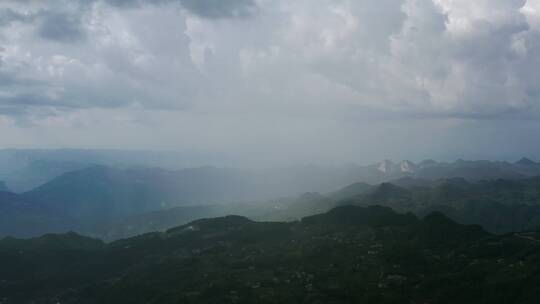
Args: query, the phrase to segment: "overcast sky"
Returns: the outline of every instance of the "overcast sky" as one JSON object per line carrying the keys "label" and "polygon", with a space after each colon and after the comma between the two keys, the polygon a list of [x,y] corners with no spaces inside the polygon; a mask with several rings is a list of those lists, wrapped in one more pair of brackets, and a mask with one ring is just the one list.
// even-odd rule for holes
{"label": "overcast sky", "polygon": [[385,158],[418,160],[423,159],[487,158],[512,159],[527,155],[540,161],[540,0],[168,0],[140,0],[18,1],[1,0],[0,5],[0,147],[150,149],[210,152],[238,162],[272,164],[288,162],[363,163]]}

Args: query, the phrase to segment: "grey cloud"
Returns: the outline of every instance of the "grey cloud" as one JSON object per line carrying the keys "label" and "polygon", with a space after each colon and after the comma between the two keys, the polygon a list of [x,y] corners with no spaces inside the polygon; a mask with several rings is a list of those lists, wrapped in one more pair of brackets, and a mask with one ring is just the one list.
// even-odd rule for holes
{"label": "grey cloud", "polygon": [[254,0],[105,0],[106,3],[117,8],[127,8],[131,9],[140,7],[142,5],[158,5],[174,3],[180,3],[185,9],[198,16],[210,19],[233,18],[241,18],[251,16],[256,10],[257,6]]}
{"label": "grey cloud", "polygon": [[[100,139],[111,129],[122,129],[117,134],[138,134],[133,143],[177,143],[211,149],[244,148],[263,137],[269,138],[260,150],[290,144],[292,148],[299,139],[311,141],[313,151],[322,145],[351,147],[351,154],[362,154],[366,146],[376,152],[382,148],[378,143],[383,134],[387,135],[387,147],[394,147],[393,141],[402,138],[399,144],[423,145],[422,131],[435,128],[432,138],[443,138],[452,127],[461,135],[466,128],[457,127],[465,121],[483,124],[497,125],[503,120],[513,120],[515,134],[522,118],[530,122],[540,116],[539,102],[540,29],[528,24],[519,9],[524,0],[475,0],[473,10],[467,0],[428,0],[227,0],[79,0],[78,4],[65,7],[51,4],[27,8],[0,10],[0,26],[34,22],[35,30],[27,24],[14,36],[4,26],[0,67],[0,113],[22,122],[52,115],[53,121],[85,119],[89,114],[106,127],[103,132],[88,127],[88,135]],[[155,123],[145,136],[133,131],[131,123],[142,126],[139,116]],[[368,144],[348,145],[366,136],[374,138]],[[46,43],[36,39],[35,33],[42,38],[70,44]],[[232,23],[235,18],[250,16],[255,12],[261,14]],[[156,130],[167,135],[166,140],[155,137]],[[441,150],[452,146],[439,139]],[[298,145],[298,156],[306,150]],[[61,126],[50,133],[62,132]],[[24,10],[35,15],[23,15]],[[30,6],[39,2],[25,2]]]}
{"label": "grey cloud", "polygon": [[158,4],[156,3],[161,2],[163,1],[155,0],[156,1],[148,0],[144,1],[140,0],[105,0],[106,3],[112,6],[120,8],[134,8],[138,7],[145,2],[152,4]]}
{"label": "grey cloud", "polygon": [[[540,59],[540,49],[534,46],[533,33],[519,10],[522,1],[516,1],[512,5],[501,2],[495,6],[510,17],[500,21],[490,18],[475,20],[464,12],[444,11],[431,0],[332,1],[297,1],[288,6],[262,1],[257,4],[252,0],[102,0],[111,5],[103,9],[133,8],[122,13],[128,46],[118,45],[102,50],[84,46],[67,55],[81,66],[58,63],[62,75],[44,76],[56,85],[59,96],[80,107],[118,107],[134,104],[143,104],[150,107],[168,106],[178,100],[207,100],[221,100],[226,92],[230,100],[257,99],[263,104],[275,99],[292,104],[314,103],[313,98],[331,99],[400,111],[463,113],[458,116],[506,115],[510,112],[531,109],[540,89],[532,61]],[[81,9],[70,14],[51,10],[38,12],[39,24],[37,31],[42,38],[69,43],[91,38],[81,23],[81,11],[95,3],[91,0],[79,0]],[[131,24],[129,19],[150,11],[154,14],[171,9],[160,4],[180,3],[191,12],[206,18],[225,18],[246,16],[258,9],[268,9],[263,17],[250,19],[251,31],[245,31],[245,27],[223,24],[223,29],[205,20],[200,21],[198,32],[187,39],[182,16],[171,15],[163,25],[148,14],[142,27],[139,20]],[[446,28],[454,13],[463,19],[473,19],[473,25],[467,34],[453,34]],[[517,34],[523,35],[527,52],[522,58],[514,58],[513,40]],[[198,48],[203,58],[199,64],[207,71],[216,71],[202,75],[192,65],[192,52]],[[4,20],[27,20],[20,13],[4,10]],[[322,91],[314,97],[306,96],[313,87]],[[48,66],[56,69],[51,57],[64,51],[59,49],[53,54],[48,54],[51,62]],[[516,83],[510,90],[506,84],[508,78],[514,78]],[[122,42],[124,38],[109,37],[107,41]],[[163,29],[172,30],[173,36],[162,35]],[[105,23],[100,28],[115,34]],[[17,80],[5,76],[3,82],[12,82]],[[41,50],[37,47],[32,53],[39,55]],[[89,71],[87,79],[80,69]],[[351,95],[333,97],[344,92]],[[144,3],[153,7],[140,7]],[[26,75],[33,75],[31,68]]]}
{"label": "grey cloud", "polygon": [[28,23],[30,24],[35,23],[37,27],[36,31],[39,36],[45,39],[55,41],[68,43],[69,42],[75,42],[83,40],[86,36],[81,23],[81,15],[83,11],[72,13],[59,12],[52,10],[44,10],[34,13],[20,13],[9,8],[0,9],[0,28],[11,24],[14,22]]}
{"label": "grey cloud", "polygon": [[50,104],[50,100],[46,99],[41,96],[32,95],[24,94],[25,95],[20,95],[12,97],[6,97],[0,98],[2,104],[9,105],[25,106]]}
{"label": "grey cloud", "polygon": [[[0,71],[0,88],[11,86],[15,84],[19,83],[15,76],[14,75]],[[1,67],[1,60],[0,62],[0,69]]]}
{"label": "grey cloud", "polygon": [[0,104],[0,114],[2,115],[6,115],[12,117],[16,117],[21,116],[26,113],[21,107],[16,107],[4,105]]}
{"label": "grey cloud", "polygon": [[[0,116],[6,116],[11,118],[15,121],[17,125],[22,126],[28,126],[32,125],[31,120],[31,115],[32,109],[40,109],[43,111],[43,106],[47,107],[53,104],[51,100],[45,97],[31,94],[23,94],[7,97],[0,97]],[[46,113],[43,113],[42,116],[45,117],[51,114],[50,112]]]}
{"label": "grey cloud", "polygon": [[34,19],[32,15],[27,15],[19,13],[8,8],[5,8],[0,10],[0,26],[5,26],[10,24],[13,22],[29,22],[33,20]]}
{"label": "grey cloud", "polygon": [[38,34],[43,38],[50,40],[67,43],[72,42],[83,41],[86,36],[81,24],[80,17],[78,16],[70,15],[66,13],[46,12],[42,12],[40,15],[41,23],[38,29]]}
{"label": "grey cloud", "polygon": [[[13,73],[5,72],[0,70],[0,90],[3,89],[14,90],[18,87],[22,87],[27,89],[33,87],[42,86],[46,85],[46,83],[32,79],[24,79]],[[0,67],[1,69],[1,64]]]}
{"label": "grey cloud", "polygon": [[256,4],[251,0],[180,0],[183,6],[190,11],[202,17],[211,18],[245,17],[253,14],[256,8]]}

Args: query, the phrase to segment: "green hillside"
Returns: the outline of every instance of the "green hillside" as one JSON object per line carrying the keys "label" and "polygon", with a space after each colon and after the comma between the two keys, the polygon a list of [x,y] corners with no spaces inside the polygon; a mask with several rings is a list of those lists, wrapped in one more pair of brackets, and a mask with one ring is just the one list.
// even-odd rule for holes
{"label": "green hillside", "polygon": [[343,206],[326,213],[305,218],[301,221],[288,223],[270,222],[255,222],[243,217],[235,216],[198,220],[162,233],[151,233],[106,244],[74,234],[49,236],[24,241],[11,239],[0,240],[0,291],[3,303],[264,303],[535,303],[540,299],[537,287],[540,282],[540,234],[534,232],[501,236],[490,235],[477,226],[462,226],[437,212],[420,220],[412,214],[399,214],[387,208]]}

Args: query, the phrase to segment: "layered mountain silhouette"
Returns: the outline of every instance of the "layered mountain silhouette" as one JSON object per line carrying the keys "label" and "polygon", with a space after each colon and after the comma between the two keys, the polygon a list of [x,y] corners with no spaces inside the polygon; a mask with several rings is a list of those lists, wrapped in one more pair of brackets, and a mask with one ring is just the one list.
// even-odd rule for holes
{"label": "layered mountain silhouette", "polygon": [[[289,168],[277,168],[261,170],[238,170],[259,186],[259,191],[274,195],[292,195],[312,191],[327,192],[342,186],[356,182],[376,184],[406,177],[433,179],[460,177],[471,180],[502,178],[509,179],[535,176],[540,174],[540,165],[532,160],[524,157],[516,162],[473,161],[439,162],[432,160],[426,160],[416,163],[406,160],[395,163],[389,160],[370,165],[350,165],[334,167],[304,166]],[[109,150],[23,150],[0,150],[0,180],[4,180],[9,188],[19,193],[29,191],[66,173],[94,166],[101,166],[119,169],[157,167],[168,168],[173,171],[183,168],[193,167],[195,171],[200,170],[204,175],[206,168],[199,168],[193,165],[189,165],[186,159],[197,159],[201,157],[179,153]]]}
{"label": "layered mountain silhouette", "polygon": [[[4,226],[0,225],[0,234],[25,237],[46,233],[72,230],[109,239],[129,236],[154,230],[162,230],[201,217],[208,217],[234,213],[260,220],[297,220],[303,217],[327,211],[335,206],[347,204],[386,206],[403,213],[412,212],[421,216],[433,211],[440,211],[462,223],[478,223],[491,232],[497,233],[534,228],[539,225],[537,217],[538,193],[535,176],[540,172],[540,165],[525,158],[514,163],[460,160],[453,163],[443,163],[427,160],[417,164],[407,161],[396,163],[387,160],[375,165],[325,168],[315,166],[283,169],[247,170],[207,167],[176,170],[141,168],[124,168],[95,165],[63,173],[40,186],[27,192],[0,197],[0,204],[3,208]],[[334,191],[348,184],[344,189]]]}

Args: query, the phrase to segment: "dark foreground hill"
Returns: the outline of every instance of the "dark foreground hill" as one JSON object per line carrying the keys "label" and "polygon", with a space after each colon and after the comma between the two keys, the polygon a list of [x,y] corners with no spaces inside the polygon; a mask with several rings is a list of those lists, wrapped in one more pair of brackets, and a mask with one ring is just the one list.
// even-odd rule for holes
{"label": "dark foreground hill", "polygon": [[496,236],[490,235],[477,226],[462,226],[436,212],[421,220],[410,214],[398,214],[385,207],[360,207],[344,206],[323,214],[306,218],[299,222],[287,223],[255,222],[239,216],[200,220],[160,233],[152,233],[107,244],[71,233],[66,235],[51,235],[29,240],[3,239],[0,243],[0,301],[5,304],[15,303],[317,303],[537,303],[540,299],[540,244],[537,233]]}

